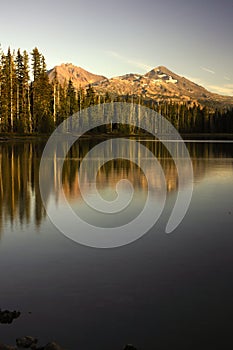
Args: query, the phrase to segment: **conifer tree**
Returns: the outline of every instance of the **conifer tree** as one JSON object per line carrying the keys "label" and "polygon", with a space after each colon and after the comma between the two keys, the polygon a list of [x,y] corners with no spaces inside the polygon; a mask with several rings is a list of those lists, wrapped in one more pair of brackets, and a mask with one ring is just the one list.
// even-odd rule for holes
{"label": "conifer tree", "polygon": [[45,57],[40,54],[36,47],[32,52],[32,62],[33,74],[34,80],[32,86],[32,106],[33,132],[51,132],[54,126],[52,118],[51,108],[52,104],[52,88],[50,84],[46,69]]}
{"label": "conifer tree", "polygon": [[14,119],[16,95],[15,93],[16,91],[15,86],[16,88],[16,80],[14,60],[9,47],[7,55],[2,54],[1,65],[1,130],[5,132],[14,132]]}
{"label": "conifer tree", "polygon": [[31,114],[30,97],[30,92],[29,79],[30,81],[29,72],[29,58],[28,54],[25,49],[23,53],[23,67],[24,71],[23,78],[23,89],[24,117],[25,132],[27,132],[31,133],[32,131],[32,118]]}
{"label": "conifer tree", "polygon": [[72,80],[70,79],[68,84],[67,91],[67,107],[68,115],[70,116],[77,112],[78,108],[77,100],[76,96],[76,92],[73,85]]}
{"label": "conifer tree", "polygon": [[16,69],[16,87],[17,91],[16,96],[16,131],[23,133],[26,131],[26,114],[25,116],[26,93],[25,88],[26,90],[25,81],[25,73],[24,62],[24,58],[20,51],[20,49],[18,49],[15,61]]}
{"label": "conifer tree", "polygon": [[57,71],[55,67],[55,74],[52,82],[53,94],[53,121],[54,125],[57,125],[57,120],[59,115],[60,103],[60,85],[58,81],[57,75]]}

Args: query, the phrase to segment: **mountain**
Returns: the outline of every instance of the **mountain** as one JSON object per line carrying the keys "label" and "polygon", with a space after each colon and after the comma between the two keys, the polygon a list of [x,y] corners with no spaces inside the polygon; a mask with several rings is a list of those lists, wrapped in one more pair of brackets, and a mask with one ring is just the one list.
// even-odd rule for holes
{"label": "mountain", "polygon": [[209,106],[213,108],[228,106],[233,106],[233,97],[229,96],[224,96],[210,92],[203,87],[187,79],[176,74],[163,66],[159,66],[153,69],[144,75],[136,74],[132,73],[108,79],[106,77],[93,74],[71,64],[62,64],[61,66],[57,66],[48,72],[50,80],[53,80],[56,70],[58,81],[63,84],[71,78],[75,88],[84,87],[90,84],[94,87],[95,91],[101,94],[110,93],[110,94],[123,96],[128,95],[140,96],[160,102],[168,101],[179,102],[198,103],[204,106]]}
{"label": "mountain", "polygon": [[48,71],[48,75],[51,82],[55,77],[56,74],[58,79],[59,83],[63,85],[69,82],[69,79],[71,79],[75,88],[77,89],[81,86],[82,87],[107,79],[106,77],[94,74],[89,72],[85,70],[80,67],[75,66],[71,63],[68,63],[64,64],[59,65],[61,66],[56,66],[52,69]]}
{"label": "mountain", "polygon": [[99,93],[107,91],[113,94],[124,95],[136,95],[162,102],[167,100],[175,102],[182,102],[197,103],[208,106],[214,107],[233,105],[233,97],[220,95],[210,92],[203,87],[189,80],[174,73],[165,67],[163,66],[158,66],[144,75],[134,74],[127,74],[122,76],[116,77],[92,84]]}

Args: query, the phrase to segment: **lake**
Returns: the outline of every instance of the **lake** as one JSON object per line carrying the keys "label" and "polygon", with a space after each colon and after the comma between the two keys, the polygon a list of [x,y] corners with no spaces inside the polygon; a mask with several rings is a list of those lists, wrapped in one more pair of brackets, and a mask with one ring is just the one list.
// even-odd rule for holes
{"label": "lake", "polygon": [[[5,343],[14,344],[17,337],[28,335],[37,336],[42,344],[54,340],[70,350],[89,349],[115,350],[123,348],[124,344],[131,343],[142,350],[182,348],[193,349],[213,346],[218,341],[232,343],[233,317],[233,143],[224,141],[186,141],[192,161],[194,176],[194,189],[190,206],[181,224],[170,234],[165,234],[165,228],[176,199],[178,188],[178,177],[175,165],[166,149],[158,142],[150,140],[141,141],[158,159],[165,175],[167,194],[165,207],[157,223],[144,235],[130,244],[110,249],[98,249],[79,244],[67,238],[51,222],[42,203],[39,186],[39,168],[44,142],[24,141],[0,142],[0,309],[21,310],[21,316],[9,325],[0,324],[0,340]],[[107,201],[116,198],[116,183],[123,178],[130,180],[134,188],[133,202],[121,218],[112,214],[109,218],[90,216],[82,200],[77,173],[83,158],[99,140],[84,139],[71,148],[64,163],[62,174],[63,190],[67,200],[73,210],[78,211],[84,220],[90,219],[93,223],[105,227],[112,227],[122,220],[122,225],[139,214],[146,200],[148,185],[143,171],[129,160],[115,159],[104,164],[99,170],[96,181],[99,192]],[[62,216],[63,200],[56,188],[57,175],[54,167],[54,186],[48,188],[47,206],[53,206],[55,213]],[[92,170],[89,166],[83,166],[82,174],[84,192],[90,191],[92,178],[89,174]],[[152,195],[160,202],[160,182],[151,170],[150,175]],[[105,153],[99,153],[95,161],[99,162],[105,159]],[[136,158],[143,162],[143,155],[138,153]],[[127,151],[123,149],[122,158]]]}

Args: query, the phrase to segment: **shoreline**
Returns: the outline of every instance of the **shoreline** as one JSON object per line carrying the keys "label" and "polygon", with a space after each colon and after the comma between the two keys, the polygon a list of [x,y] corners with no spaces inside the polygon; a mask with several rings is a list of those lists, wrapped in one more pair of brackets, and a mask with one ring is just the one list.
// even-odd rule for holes
{"label": "shoreline", "polygon": [[[184,134],[180,134],[184,141],[195,140],[204,140],[215,141],[220,140],[218,141],[233,140],[233,133],[194,133]],[[27,141],[47,141],[52,134],[25,134],[27,135],[19,134],[9,134],[3,133],[5,134],[0,134],[0,142],[10,142],[14,141],[18,142]],[[138,134],[133,135],[110,133],[103,133],[101,134],[85,134],[81,136],[81,139],[96,139],[121,138],[129,138],[134,139],[136,138],[153,140],[156,138],[152,135]],[[77,135],[73,135],[74,137]],[[169,140],[169,134],[168,137]]]}

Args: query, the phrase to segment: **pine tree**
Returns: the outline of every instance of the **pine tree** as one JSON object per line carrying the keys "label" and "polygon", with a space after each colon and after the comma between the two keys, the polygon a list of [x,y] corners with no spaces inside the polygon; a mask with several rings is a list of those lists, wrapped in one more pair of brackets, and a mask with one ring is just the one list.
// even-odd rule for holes
{"label": "pine tree", "polygon": [[33,80],[36,81],[40,77],[41,71],[41,53],[39,51],[37,47],[35,47],[32,52],[31,54],[32,56],[32,62],[33,76]]}
{"label": "pine tree", "polygon": [[77,98],[77,102],[78,110],[80,111],[84,108],[85,102],[85,96],[84,89],[80,86],[78,91]]}
{"label": "pine tree", "polygon": [[41,55],[38,50],[37,48],[34,48],[31,54],[32,56],[32,65],[33,81],[31,85],[31,102],[32,122],[32,128],[33,132],[38,132],[39,130],[39,122],[41,110],[40,98],[42,93],[42,91],[40,91],[40,85],[39,83],[41,71]]}
{"label": "pine tree", "polygon": [[59,115],[60,103],[60,86],[58,82],[57,73],[56,67],[55,69],[55,74],[52,82],[53,92],[53,119],[54,125],[57,125],[57,120]]}
{"label": "pine tree", "polygon": [[31,133],[32,131],[32,119],[30,101],[30,92],[29,79],[30,81],[29,72],[29,57],[26,51],[24,51],[23,54],[23,93],[24,113],[24,122],[25,130],[23,131]]}
{"label": "pine tree", "polygon": [[70,78],[67,89],[67,95],[66,93],[67,99],[67,107],[68,115],[70,116],[77,112],[78,108],[78,103],[76,96],[76,92],[73,85],[72,81]]}
{"label": "pine tree", "polygon": [[20,49],[18,49],[15,61],[16,69],[16,86],[17,90],[16,97],[16,122],[15,120],[16,125],[15,130],[19,132],[24,133],[27,131],[27,96],[28,78],[28,74],[26,70],[24,65],[25,63],[25,57],[21,54]]}
{"label": "pine tree", "polygon": [[44,56],[41,56],[41,73],[39,79],[40,100],[41,104],[41,117],[39,121],[39,132],[43,132],[44,133],[51,132],[54,128],[54,120],[52,116],[53,95],[52,87],[50,83],[49,84],[49,79],[47,73],[46,65]]}
{"label": "pine tree", "polygon": [[45,57],[40,54],[37,48],[35,48],[32,53],[32,62],[33,74],[34,80],[32,86],[32,110],[33,132],[51,132],[54,127],[52,116],[52,88],[50,84],[46,69]]}
{"label": "pine tree", "polygon": [[14,115],[15,111],[16,91],[16,80],[14,60],[9,47],[7,55],[2,54],[1,65],[1,131],[8,132],[14,132]]}
{"label": "pine tree", "polygon": [[86,100],[85,107],[88,107],[95,104],[95,92],[92,86],[91,85],[90,83],[88,87],[86,90]]}

